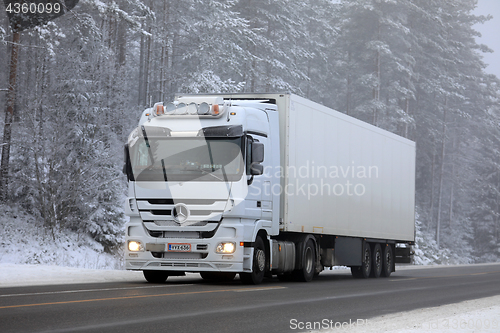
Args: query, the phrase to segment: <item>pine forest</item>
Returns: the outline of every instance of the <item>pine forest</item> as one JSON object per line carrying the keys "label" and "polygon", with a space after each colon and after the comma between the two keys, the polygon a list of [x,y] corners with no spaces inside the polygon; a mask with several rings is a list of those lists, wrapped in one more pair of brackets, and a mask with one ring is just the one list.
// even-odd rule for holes
{"label": "pine forest", "polygon": [[[500,79],[486,72],[482,54],[493,51],[476,41],[478,33],[473,27],[492,18],[473,14],[478,0],[109,0],[81,0],[72,11],[44,25],[20,33],[15,102],[11,121],[7,110],[0,120],[0,132],[6,145],[6,130],[11,131],[10,154],[0,173],[0,195],[4,205],[17,205],[55,238],[63,230],[86,235],[101,244],[105,252],[118,253],[123,241],[124,207],[127,180],[123,173],[123,145],[144,109],[159,101],[171,101],[176,93],[263,92],[291,92],[415,141],[417,148],[416,188],[417,254],[428,261],[469,263],[499,261],[500,255]],[[7,15],[0,14],[0,104],[6,110],[10,60],[13,43]]]}

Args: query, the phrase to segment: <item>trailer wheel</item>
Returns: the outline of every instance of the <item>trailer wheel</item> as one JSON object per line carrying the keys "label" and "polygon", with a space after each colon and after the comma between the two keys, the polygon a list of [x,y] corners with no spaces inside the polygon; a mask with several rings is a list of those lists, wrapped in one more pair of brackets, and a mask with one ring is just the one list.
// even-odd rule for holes
{"label": "trailer wheel", "polygon": [[257,237],[255,243],[253,258],[253,268],[251,273],[239,273],[241,281],[245,284],[255,284],[253,285],[259,284],[263,281],[267,260],[266,252],[264,242],[261,237]]}
{"label": "trailer wheel", "polygon": [[302,259],[303,260],[301,269],[293,272],[295,279],[302,282],[308,282],[312,280],[314,276],[316,263],[315,247],[314,242],[310,239],[305,243]]}
{"label": "trailer wheel", "polygon": [[374,245],[372,264],[371,277],[378,278],[380,277],[382,271],[383,261],[383,256],[380,244],[378,243]]}
{"label": "trailer wheel", "polygon": [[167,280],[168,276],[169,276],[167,271],[143,270],[143,274],[146,280],[150,283],[163,283]]}
{"label": "trailer wheel", "polygon": [[372,264],[371,265],[372,259],[372,255],[370,246],[368,243],[364,243],[363,258],[363,262],[360,268],[361,277],[363,278],[367,278],[370,276]]}
{"label": "trailer wheel", "polygon": [[217,281],[226,282],[232,281],[236,275],[236,273],[228,272],[200,272],[201,277],[205,280]]}
{"label": "trailer wheel", "polygon": [[383,252],[384,252],[383,257],[382,276],[384,277],[388,277],[390,276],[392,272],[393,262],[393,254],[392,247],[390,244],[386,244],[386,245]]}

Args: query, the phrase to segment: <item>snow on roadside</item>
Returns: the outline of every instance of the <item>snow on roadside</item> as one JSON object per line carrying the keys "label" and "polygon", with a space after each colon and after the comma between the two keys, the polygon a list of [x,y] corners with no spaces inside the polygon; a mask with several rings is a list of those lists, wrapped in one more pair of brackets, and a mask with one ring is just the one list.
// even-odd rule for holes
{"label": "snow on roadside", "polygon": [[21,208],[4,205],[0,205],[2,212],[0,216],[0,225],[3,229],[0,235],[0,263],[21,264],[39,264],[98,269],[118,269],[123,267],[121,258],[105,252],[103,246],[87,235],[83,235],[65,230],[57,230],[54,235],[41,224],[35,217],[23,212]]}
{"label": "snow on roadside", "polygon": [[411,311],[386,315],[365,320],[360,320],[359,325],[355,323],[339,323],[331,329],[321,332],[326,332],[373,333],[377,332],[396,333],[426,333],[447,332],[451,333],[462,332],[500,332],[500,296],[496,296],[486,298],[471,300],[458,303],[429,308],[419,309]]}
{"label": "snow on roadside", "polygon": [[86,283],[111,282],[137,282],[135,281],[145,282],[142,272],[119,270],[111,270],[89,269],[70,267],[64,267],[52,265],[20,265],[16,264],[0,263],[0,288],[7,287],[45,285]]}

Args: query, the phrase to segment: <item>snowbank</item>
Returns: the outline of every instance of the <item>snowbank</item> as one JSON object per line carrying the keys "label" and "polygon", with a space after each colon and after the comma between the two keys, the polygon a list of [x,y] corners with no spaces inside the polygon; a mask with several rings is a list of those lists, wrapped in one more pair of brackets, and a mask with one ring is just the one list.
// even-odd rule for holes
{"label": "snowbank", "polygon": [[121,255],[114,255],[104,252],[103,246],[87,235],[62,229],[51,231],[46,229],[35,217],[23,212],[21,208],[4,205],[0,205],[0,209],[4,212],[0,216],[0,225],[3,229],[0,235],[0,263],[19,264],[41,264],[96,269],[119,269],[123,267]]}
{"label": "snowbank", "polygon": [[361,332],[373,333],[377,332],[396,333],[408,333],[412,332],[425,333],[448,332],[452,333],[459,332],[500,332],[500,296],[490,297],[437,307],[420,309],[407,312],[396,313],[369,319],[364,322],[360,321],[360,325],[345,323],[341,329],[342,323],[338,323],[338,328],[323,332],[345,332],[356,333]]}
{"label": "snowbank", "polygon": [[133,282],[138,281],[145,282],[142,272],[119,270],[108,270],[88,269],[69,267],[63,267],[51,265],[24,265],[0,263],[0,287],[30,286],[39,285],[70,284],[75,283],[112,282]]}

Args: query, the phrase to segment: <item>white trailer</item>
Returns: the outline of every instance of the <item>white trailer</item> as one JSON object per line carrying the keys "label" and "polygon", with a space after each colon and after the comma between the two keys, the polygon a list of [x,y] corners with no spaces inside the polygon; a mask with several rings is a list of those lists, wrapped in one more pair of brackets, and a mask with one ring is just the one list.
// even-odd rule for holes
{"label": "white trailer", "polygon": [[139,125],[130,136],[125,150],[126,162],[124,170],[129,180],[129,196],[126,208],[130,219],[127,228],[126,269],[143,270],[147,280],[153,282],[165,281],[169,275],[181,275],[187,272],[200,272],[205,279],[233,279],[238,272],[243,283],[260,283],[265,276],[277,275],[281,279],[309,281],[325,267],[340,265],[350,266],[354,277],[388,276],[395,270],[395,261],[408,262],[410,255],[409,245],[414,243],[415,144],[411,141],[298,96],[285,93],[249,93],[245,94],[178,95],[173,103],[158,103],[143,113]]}

